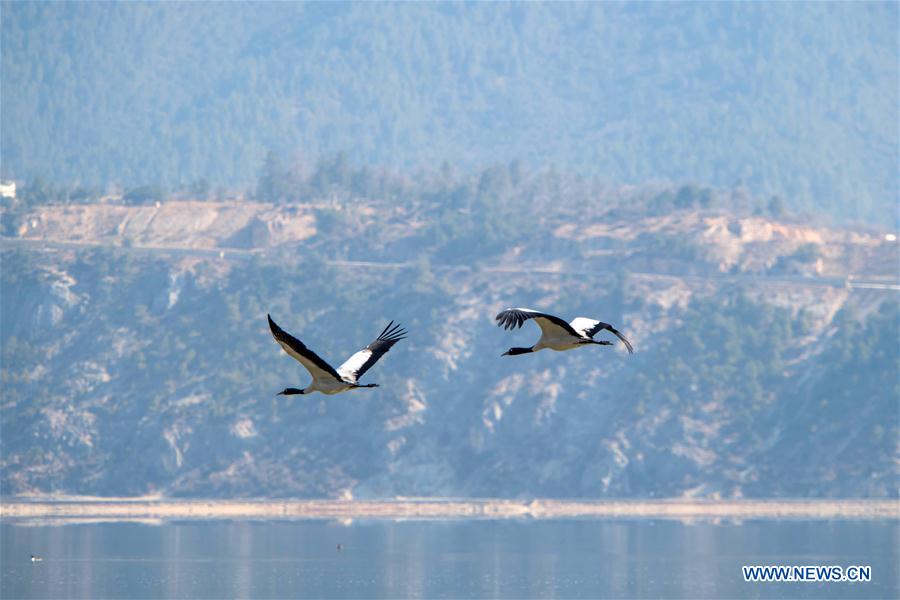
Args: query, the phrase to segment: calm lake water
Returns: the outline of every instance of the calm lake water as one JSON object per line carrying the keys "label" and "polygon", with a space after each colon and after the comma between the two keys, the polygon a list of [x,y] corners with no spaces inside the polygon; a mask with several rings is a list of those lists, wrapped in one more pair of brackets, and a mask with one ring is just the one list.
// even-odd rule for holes
{"label": "calm lake water", "polygon": [[[681,597],[700,598],[900,598],[898,539],[900,532],[897,521],[764,521],[730,524],[629,521],[564,520],[534,521],[355,522],[348,525],[317,521],[269,522],[191,522],[148,525],[125,523],[41,526],[0,525],[0,598],[320,598],[494,597],[517,598]],[[741,565],[871,565],[872,579],[869,583],[745,583]],[[31,553],[45,557],[42,563],[30,563]]]}

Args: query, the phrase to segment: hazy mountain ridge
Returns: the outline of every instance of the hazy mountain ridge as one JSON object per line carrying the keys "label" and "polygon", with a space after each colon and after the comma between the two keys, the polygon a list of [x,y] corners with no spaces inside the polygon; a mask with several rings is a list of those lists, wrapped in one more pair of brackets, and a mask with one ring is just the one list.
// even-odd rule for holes
{"label": "hazy mountain ridge", "polygon": [[[156,492],[177,496],[374,496],[415,495],[526,496],[897,496],[897,292],[846,287],[849,276],[896,283],[896,244],[877,231],[825,227],[715,206],[648,212],[609,204],[587,222],[570,211],[598,201],[557,202],[558,212],[542,212],[539,203],[524,217],[541,221],[538,229],[509,230],[484,211],[501,210],[494,204],[439,210],[423,202],[386,204],[341,198],[301,204],[166,202],[156,206],[44,206],[4,215],[5,230],[20,235],[3,238],[2,493],[55,492],[110,495]],[[383,387],[332,397],[274,398],[276,390],[304,382],[308,376],[277,348],[265,326],[266,312],[335,364],[370,340],[389,318],[401,321],[412,333],[365,377]],[[500,358],[502,350],[536,340],[535,327],[507,333],[494,327],[493,314],[511,304],[544,308],[565,316],[590,315],[615,323],[636,344],[635,356],[616,348]]]}
{"label": "hazy mountain ridge", "polygon": [[898,67],[897,7],[894,3],[752,4],[633,4],[510,5],[262,3],[238,4],[2,3],[3,177],[26,183],[38,178],[72,185],[162,185],[174,189],[205,180],[210,186],[252,186],[268,149],[294,162],[310,164],[341,150],[359,165],[431,169],[445,161],[471,168],[492,161],[521,160],[529,168],[553,163],[616,183],[641,183],[649,180],[700,181],[728,187],[742,182],[759,195],[779,194],[797,208],[824,212],[834,217],[896,222]]}

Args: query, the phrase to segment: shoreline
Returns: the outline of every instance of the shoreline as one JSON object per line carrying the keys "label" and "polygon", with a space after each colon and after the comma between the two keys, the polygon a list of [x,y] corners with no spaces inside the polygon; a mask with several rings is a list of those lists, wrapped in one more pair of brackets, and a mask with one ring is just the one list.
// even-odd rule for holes
{"label": "shoreline", "polygon": [[124,521],[161,522],[179,520],[412,520],[519,519],[656,519],[679,520],[818,519],[900,520],[900,499],[813,499],[716,500],[676,499],[652,500],[567,500],[545,499],[522,500],[490,499],[403,498],[384,500],[331,500],[327,499],[287,500],[248,499],[234,500],[140,498],[91,499],[44,497],[24,498],[0,498],[0,522],[25,524],[35,522]]}

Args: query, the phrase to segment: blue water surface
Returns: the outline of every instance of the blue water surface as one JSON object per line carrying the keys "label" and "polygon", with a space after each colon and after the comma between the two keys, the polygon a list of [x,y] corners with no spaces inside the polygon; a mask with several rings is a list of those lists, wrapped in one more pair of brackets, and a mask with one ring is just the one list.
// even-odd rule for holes
{"label": "blue water surface", "polygon": [[[899,598],[898,521],[759,521],[721,524],[639,520],[484,521],[368,521],[345,524],[320,521],[233,521],[169,523],[160,525],[121,523],[38,526],[4,522],[0,528],[0,596],[5,598],[629,598]],[[746,583],[742,577],[741,565],[871,565],[872,581],[864,583]],[[43,562],[31,563],[31,553],[43,556]]]}

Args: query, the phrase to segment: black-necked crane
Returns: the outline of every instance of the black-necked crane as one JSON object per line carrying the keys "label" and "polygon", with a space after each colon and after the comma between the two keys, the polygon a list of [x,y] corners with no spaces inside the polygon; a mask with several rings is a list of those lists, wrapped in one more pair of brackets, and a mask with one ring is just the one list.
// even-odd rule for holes
{"label": "black-necked crane", "polygon": [[307,347],[304,343],[283,330],[267,315],[270,328],[275,339],[285,352],[304,366],[313,378],[312,383],[304,389],[286,388],[277,395],[309,394],[316,391],[329,395],[340,393],[351,389],[379,387],[375,383],[359,384],[358,379],[382,357],[398,341],[405,338],[406,331],[391,321],[373,342],[347,359],[337,370]]}
{"label": "black-necked crane", "polygon": [[612,342],[604,340],[598,341],[593,339],[594,335],[603,330],[609,331],[623,342],[629,353],[633,353],[633,346],[623,335],[610,324],[584,317],[578,317],[569,323],[556,316],[525,308],[509,308],[496,315],[497,324],[507,330],[521,327],[526,320],[533,319],[539,326],[542,332],[541,336],[537,343],[528,348],[512,347],[501,356],[514,355],[535,352],[546,348],[557,351],[564,351],[587,345],[612,345]]}

